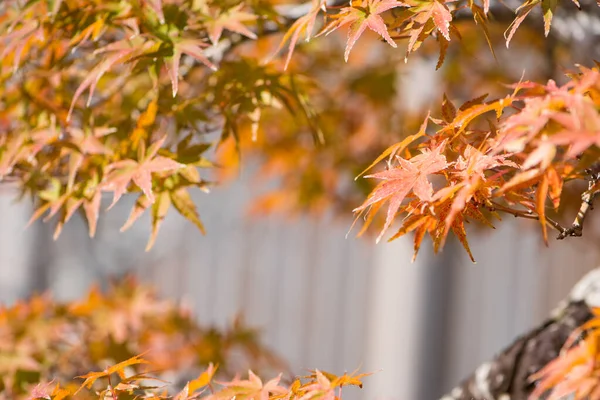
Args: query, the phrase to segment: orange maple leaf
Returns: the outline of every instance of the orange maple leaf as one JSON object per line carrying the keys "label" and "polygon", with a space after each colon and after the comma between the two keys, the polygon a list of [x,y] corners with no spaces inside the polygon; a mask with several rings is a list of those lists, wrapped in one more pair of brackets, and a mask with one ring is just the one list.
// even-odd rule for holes
{"label": "orange maple leaf", "polygon": [[143,359],[142,354],[130,358],[124,361],[113,366],[109,367],[102,371],[98,372],[91,372],[85,375],[77,377],[85,379],[85,380],[78,390],[74,394],[74,396],[85,387],[90,388],[97,380],[101,378],[108,377],[113,374],[117,373],[121,378],[125,378],[124,371],[127,367],[134,365],[145,364],[150,364],[147,360]]}
{"label": "orange maple leaf", "polygon": [[297,42],[301,33],[306,31],[306,36],[305,40],[308,42],[311,37],[317,17],[320,11],[326,11],[325,0],[312,0],[312,7],[308,13],[295,21],[286,33],[283,38],[274,54],[277,54],[283,47],[285,43],[289,40],[290,42],[284,68],[286,71]]}
{"label": "orange maple leaf", "polygon": [[[83,92],[89,88],[89,94],[86,106],[90,105],[96,87],[101,77],[109,70],[115,66],[126,63],[132,59],[137,55],[141,54],[152,45],[151,41],[145,42],[138,46],[133,44],[128,40],[123,40],[115,42],[95,51],[95,54],[102,54],[106,53],[110,54],[103,59],[97,66],[93,68],[87,76],[81,83],[75,91],[67,116],[67,121],[70,121],[76,102]],[[134,67],[135,62],[132,62],[129,67]]]}
{"label": "orange maple leaf", "polygon": [[[311,383],[302,388],[306,393],[299,400],[306,400],[314,398],[321,398],[325,400],[336,400],[335,391],[336,385],[332,381],[333,377],[329,374],[321,372],[317,369],[312,377],[316,381],[313,383]],[[329,377],[325,375],[330,375]]]}
{"label": "orange maple leaf", "polygon": [[442,247],[444,243],[446,235],[453,225],[453,222],[457,215],[465,210],[468,202],[478,193],[486,197],[491,196],[491,189],[501,185],[497,180],[487,178],[485,172],[498,167],[507,167],[518,168],[518,165],[511,161],[506,159],[509,155],[495,155],[487,154],[468,144],[463,153],[459,157],[454,166],[456,171],[453,175],[461,179],[458,183],[438,191],[434,197],[436,199],[452,195],[454,196],[450,210],[445,220],[446,228],[442,241]]}
{"label": "orange maple leaf", "polygon": [[428,21],[432,20],[436,29],[442,34],[447,43],[450,41],[450,23],[452,20],[452,15],[449,9],[444,3],[437,0],[433,0],[428,2],[424,2],[410,10],[416,14],[412,17],[413,24],[411,24],[408,33],[409,40],[407,48],[407,55],[418,47],[419,42]]}
{"label": "orange maple leaf", "polygon": [[379,241],[392,222],[403,201],[411,192],[422,201],[432,201],[433,189],[432,185],[428,180],[428,175],[441,171],[448,166],[445,156],[441,154],[447,143],[443,142],[432,150],[424,149],[422,153],[408,160],[396,155],[399,166],[385,171],[366,176],[366,178],[374,178],[383,180],[371,193],[363,205],[355,209],[354,212],[359,212],[370,206],[389,200],[389,203],[385,225],[377,239]]}
{"label": "orange maple leaf", "polygon": [[178,39],[173,41],[173,54],[170,58],[167,70],[172,84],[172,94],[174,98],[178,91],[179,72],[180,62],[182,54],[186,54],[189,56],[202,63],[214,71],[218,69],[208,58],[203,52],[203,48],[209,46],[201,40],[195,39]]}
{"label": "orange maple leaf", "polygon": [[114,191],[113,201],[109,208],[113,207],[119,199],[127,190],[128,185],[132,182],[136,184],[143,192],[151,203],[154,203],[155,198],[152,189],[152,173],[175,170],[184,167],[184,165],[164,156],[156,156],[157,153],[166,139],[166,136],[151,145],[144,158],[138,161],[129,159],[118,161],[107,166],[105,170],[105,178],[103,183],[100,188],[105,191]]}
{"label": "orange maple leaf", "polygon": [[271,394],[278,395],[288,394],[288,389],[279,385],[282,374],[280,374],[263,385],[263,381],[250,370],[248,371],[249,379],[247,380],[241,380],[237,378],[229,382],[217,382],[227,388],[213,396],[217,399],[229,399],[233,398],[253,400],[268,400]]}

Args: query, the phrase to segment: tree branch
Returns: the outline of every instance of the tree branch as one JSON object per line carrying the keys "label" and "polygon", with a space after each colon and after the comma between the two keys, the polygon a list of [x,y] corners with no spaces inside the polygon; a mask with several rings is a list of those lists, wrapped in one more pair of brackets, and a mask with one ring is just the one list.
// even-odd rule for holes
{"label": "tree branch", "polygon": [[600,163],[596,163],[586,171],[590,177],[590,180],[588,184],[588,190],[582,194],[582,202],[580,208],[576,217],[570,228],[564,230],[557,238],[557,239],[561,240],[568,236],[582,237],[582,235],[584,222],[589,211],[593,210],[593,202],[598,193],[598,189],[596,186],[600,178]]}
{"label": "tree branch", "polygon": [[[539,216],[535,214],[529,210],[515,210],[501,205],[494,202],[492,202],[493,207],[490,211],[496,210],[508,213],[516,217],[537,220],[539,221]],[[551,218],[547,217],[546,216],[546,220],[549,225],[556,230],[562,235],[567,229],[565,228],[559,223]]]}
{"label": "tree branch", "polygon": [[526,400],[535,387],[535,383],[528,378],[558,356],[563,345],[574,330],[593,317],[591,309],[600,306],[600,268],[596,268],[585,276],[575,285],[567,299],[562,302],[553,312],[551,317],[536,328],[516,339],[512,344],[502,351],[493,359],[480,365],[473,374],[456,387],[448,394],[442,397],[441,400]]}

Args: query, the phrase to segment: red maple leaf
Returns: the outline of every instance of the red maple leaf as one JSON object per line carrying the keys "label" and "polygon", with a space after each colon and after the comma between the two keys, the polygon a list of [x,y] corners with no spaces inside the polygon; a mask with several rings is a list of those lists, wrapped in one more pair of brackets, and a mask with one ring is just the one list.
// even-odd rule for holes
{"label": "red maple leaf", "polygon": [[441,154],[445,147],[445,141],[432,150],[425,150],[420,154],[408,160],[396,155],[399,166],[382,172],[366,176],[368,178],[374,178],[383,180],[371,193],[363,205],[355,209],[354,212],[359,212],[370,206],[389,200],[388,208],[385,225],[377,239],[379,241],[392,222],[403,201],[411,192],[422,201],[427,202],[432,200],[433,188],[428,179],[428,175],[441,171],[448,166],[445,156]]}
{"label": "red maple leaf", "polygon": [[367,27],[381,36],[395,49],[397,46],[390,36],[384,21],[380,14],[393,8],[400,7],[408,7],[408,5],[402,2],[394,0],[362,0],[354,3],[351,7],[344,7],[339,14],[335,16],[335,20],[329,24],[323,33],[328,34],[346,25],[350,24],[347,43],[344,57],[347,62],[351,50],[358,39]]}

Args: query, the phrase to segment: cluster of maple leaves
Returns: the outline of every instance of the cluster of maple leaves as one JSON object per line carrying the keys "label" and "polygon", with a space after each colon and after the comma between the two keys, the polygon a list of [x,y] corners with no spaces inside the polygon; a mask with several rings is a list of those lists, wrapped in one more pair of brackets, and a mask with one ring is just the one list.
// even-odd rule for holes
{"label": "cluster of maple leaves", "polygon": [[[33,297],[0,311],[1,356],[0,361],[0,397],[15,399],[147,399],[256,399],[283,399],[340,398],[342,385],[362,386],[360,379],[366,374],[344,374],[340,376],[316,370],[306,376],[284,381],[281,374],[264,383],[252,370],[268,375],[285,369],[283,363],[259,342],[254,332],[243,326],[240,321],[224,331],[201,326],[194,319],[189,310],[157,298],[151,289],[128,278],[112,286],[105,294],[94,287],[83,300],[66,303],[55,303],[48,294]],[[241,379],[236,372],[249,367],[248,379]]]}
{"label": "cluster of maple leaves", "polygon": [[[417,2],[362,0],[341,8],[314,0],[305,14],[293,17],[286,11],[290,8],[275,1],[255,2],[191,0],[147,1],[51,0],[22,3],[12,0],[2,3],[0,23],[2,49],[0,71],[2,107],[0,114],[0,174],[4,181],[16,181],[23,194],[33,196],[38,206],[33,220],[47,213],[45,220],[58,217],[55,237],[74,213],[81,210],[88,222],[91,237],[95,233],[103,192],[113,192],[113,204],[126,192],[142,192],[123,229],[127,229],[146,210],[151,210],[152,234],[147,247],[152,247],[162,221],[171,205],[204,233],[204,227],[189,194],[191,188],[208,189],[209,181],[198,168],[214,168],[213,163],[203,154],[229,136],[239,141],[239,121],[249,121],[255,139],[263,109],[281,107],[308,120],[317,141],[324,141],[308,100],[306,83],[291,73],[279,71],[275,63],[265,64],[262,54],[256,47],[250,57],[229,54],[249,40],[268,39],[271,33],[287,32],[280,42],[280,49],[289,42],[285,70],[301,34],[311,39],[319,15],[327,19],[319,35],[327,34],[347,26],[349,30],[345,55],[346,61],[355,43],[368,27],[395,47],[394,38],[408,38],[407,54],[416,50],[427,37],[434,36],[440,43],[440,65],[452,35],[460,36],[453,24],[453,15],[464,6],[470,8],[476,21],[487,32],[485,21],[490,2],[461,4],[436,0]],[[520,10],[507,38],[511,39],[514,30],[537,2],[532,2]],[[545,6],[544,18],[549,26],[556,3]],[[387,24],[382,16],[385,12],[390,18]]]}
{"label": "cluster of maple leaves", "polygon": [[[82,382],[73,379],[92,371],[105,370],[107,366],[143,354],[146,361],[152,365],[153,377],[170,382],[180,388],[212,363],[219,365],[220,377],[224,379],[233,377],[235,372],[249,368],[262,374],[285,370],[285,365],[279,358],[261,344],[255,331],[246,327],[239,319],[225,329],[219,329],[198,323],[190,310],[158,298],[151,288],[138,284],[130,277],[113,285],[104,293],[94,286],[84,299],[67,303],[60,303],[53,300],[49,294],[38,295],[9,307],[3,307],[0,314],[0,394],[3,398],[20,399],[30,398],[33,388],[40,383],[48,390],[58,384],[63,390],[55,393],[74,393]],[[122,370],[133,377],[129,383],[142,378],[136,375],[142,371],[121,365],[112,371]],[[126,381],[117,390],[128,389]],[[91,393],[95,399],[94,391],[99,386],[93,385]],[[75,398],[84,398],[82,393]]]}
{"label": "cluster of maple leaves", "polygon": [[[201,176],[201,170],[214,166],[203,154],[220,140],[213,133],[221,130],[223,138],[235,134],[239,118],[259,118],[261,108],[281,103],[292,110],[307,109],[290,77],[252,60],[223,60],[218,69],[205,52],[210,42],[217,43],[225,30],[241,33],[251,38],[256,36],[241,23],[256,20],[255,15],[242,10],[244,5],[217,5],[196,1],[163,2],[59,0],[22,3],[17,1],[3,1],[0,22],[1,42],[0,88],[0,175],[5,182],[16,182],[24,195],[31,195],[38,205],[32,221],[47,213],[46,220],[58,215],[55,237],[76,211],[81,210],[88,221],[90,237],[95,233],[103,192],[113,193],[113,205],[126,192],[142,192],[123,229],[127,229],[145,210],[151,209],[153,231],[147,247],[152,247],[162,221],[171,205],[204,232],[204,228],[189,192],[192,187],[208,190],[207,178]],[[87,91],[87,102],[80,101]],[[181,75],[191,82],[181,82]]]}
{"label": "cluster of maple leaves", "polygon": [[[554,210],[559,208],[564,182],[574,180],[587,180],[591,183],[581,197],[588,198],[599,189],[594,172],[600,152],[600,70],[581,67],[580,72],[571,74],[569,82],[560,87],[552,80],[545,85],[528,82],[516,83],[513,93],[503,98],[486,102],[481,98],[466,103],[457,109],[449,100],[445,98],[441,119],[427,117],[419,132],[390,147],[376,160],[374,164],[388,157],[388,169],[366,177],[380,180],[363,205],[355,209],[359,217],[364,211],[369,215],[363,229],[368,226],[373,216],[384,204],[388,204],[385,226],[379,236],[379,240],[399,214],[404,216],[401,227],[390,241],[409,232],[415,231],[415,258],[425,234],[431,235],[436,252],[443,245],[450,230],[456,235],[474,262],[466,239],[465,222],[472,220],[491,226],[490,217],[499,217],[499,212],[539,220],[545,241],[547,241],[547,226],[556,229],[561,237],[567,235],[581,235],[582,224],[575,225],[579,230],[564,227],[545,215],[549,203]],[[429,136],[425,130],[430,121],[441,127]],[[496,114],[488,119],[491,112]]]}
{"label": "cluster of maple leaves", "polygon": [[[546,243],[548,226],[556,230],[559,238],[581,236],[585,216],[599,190],[600,124],[600,69],[580,67],[578,71],[569,74],[568,82],[560,86],[551,80],[546,85],[523,81],[514,85],[512,93],[503,98],[485,102],[483,97],[456,107],[445,97],[440,120],[428,115],[419,131],[387,149],[371,166],[387,158],[387,169],[365,176],[378,181],[377,185],[362,205],[355,210],[359,217],[365,212],[367,217],[360,235],[369,226],[378,211],[387,205],[385,223],[378,241],[397,218],[402,220],[399,230],[388,240],[393,240],[409,232],[414,232],[414,258],[426,234],[431,236],[435,252],[442,247],[450,230],[456,235],[474,262],[466,237],[465,222],[474,221],[493,227],[490,221],[492,217],[500,218],[500,213],[538,220]],[[576,399],[600,399],[600,370],[598,366],[598,340],[600,336],[600,312],[594,310],[595,317],[574,332],[557,358],[529,378],[536,384],[530,398],[561,399],[571,395]],[[565,184],[570,181],[582,181],[588,184],[581,194],[581,208],[572,225],[568,228],[547,216],[547,211],[559,209]],[[440,127],[428,134],[427,127],[430,122]]]}
{"label": "cluster of maple leaves", "polygon": [[[289,386],[281,383],[282,374],[264,383],[252,370],[248,370],[248,379],[241,379],[237,376],[228,381],[213,380],[217,368],[212,364],[196,378],[186,383],[183,389],[171,397],[165,388],[164,381],[144,372],[128,375],[126,371],[133,366],[152,364],[140,356],[136,356],[98,372],[91,372],[80,377],[85,382],[74,392],[52,382],[35,386],[31,392],[30,399],[40,399],[59,400],[73,398],[105,399],[108,395],[113,399],[161,399],[184,400],[190,399],[225,400],[235,399],[248,400],[262,399],[267,400],[293,400],[326,399],[337,400],[342,399],[342,386],[362,386],[361,378],[369,374],[344,374],[340,376],[316,370],[307,376],[295,378]],[[106,389],[94,391],[90,388],[101,385]]]}

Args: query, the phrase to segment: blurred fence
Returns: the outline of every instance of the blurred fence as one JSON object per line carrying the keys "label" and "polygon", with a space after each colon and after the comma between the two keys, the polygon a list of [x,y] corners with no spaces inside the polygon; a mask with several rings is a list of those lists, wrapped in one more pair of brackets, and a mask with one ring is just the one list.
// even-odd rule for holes
{"label": "blurred fence", "polygon": [[541,321],[584,272],[599,264],[596,248],[575,239],[544,248],[532,222],[508,220],[495,231],[474,231],[470,244],[479,263],[474,265],[453,242],[438,257],[433,257],[426,242],[416,263],[411,264],[412,246],[410,238],[376,246],[367,241],[344,237],[349,224],[328,218],[318,220],[302,217],[287,222],[277,217],[255,220],[244,218],[245,206],[253,194],[251,185],[241,182],[196,199],[209,234],[203,237],[173,211],[165,221],[154,250],[144,253],[150,223],[146,215],[125,234],[117,231],[126,219],[134,199],[127,199],[101,218],[97,239],[89,240],[83,220],[69,222],[58,242],[52,242],[50,226],[37,223],[23,231],[32,209],[26,203],[12,204],[10,192],[0,195],[0,300],[9,303],[35,290],[51,288],[57,298],[67,299],[81,296],[92,281],[104,281],[112,274],[133,271],[158,286],[162,295],[189,302],[202,322],[223,325],[241,311],[249,324],[262,329],[264,341],[287,359],[293,371],[301,374],[306,367],[338,372],[360,368],[364,371],[384,370],[369,378],[362,392],[349,393],[349,398],[415,400],[434,399],[520,334]]}

